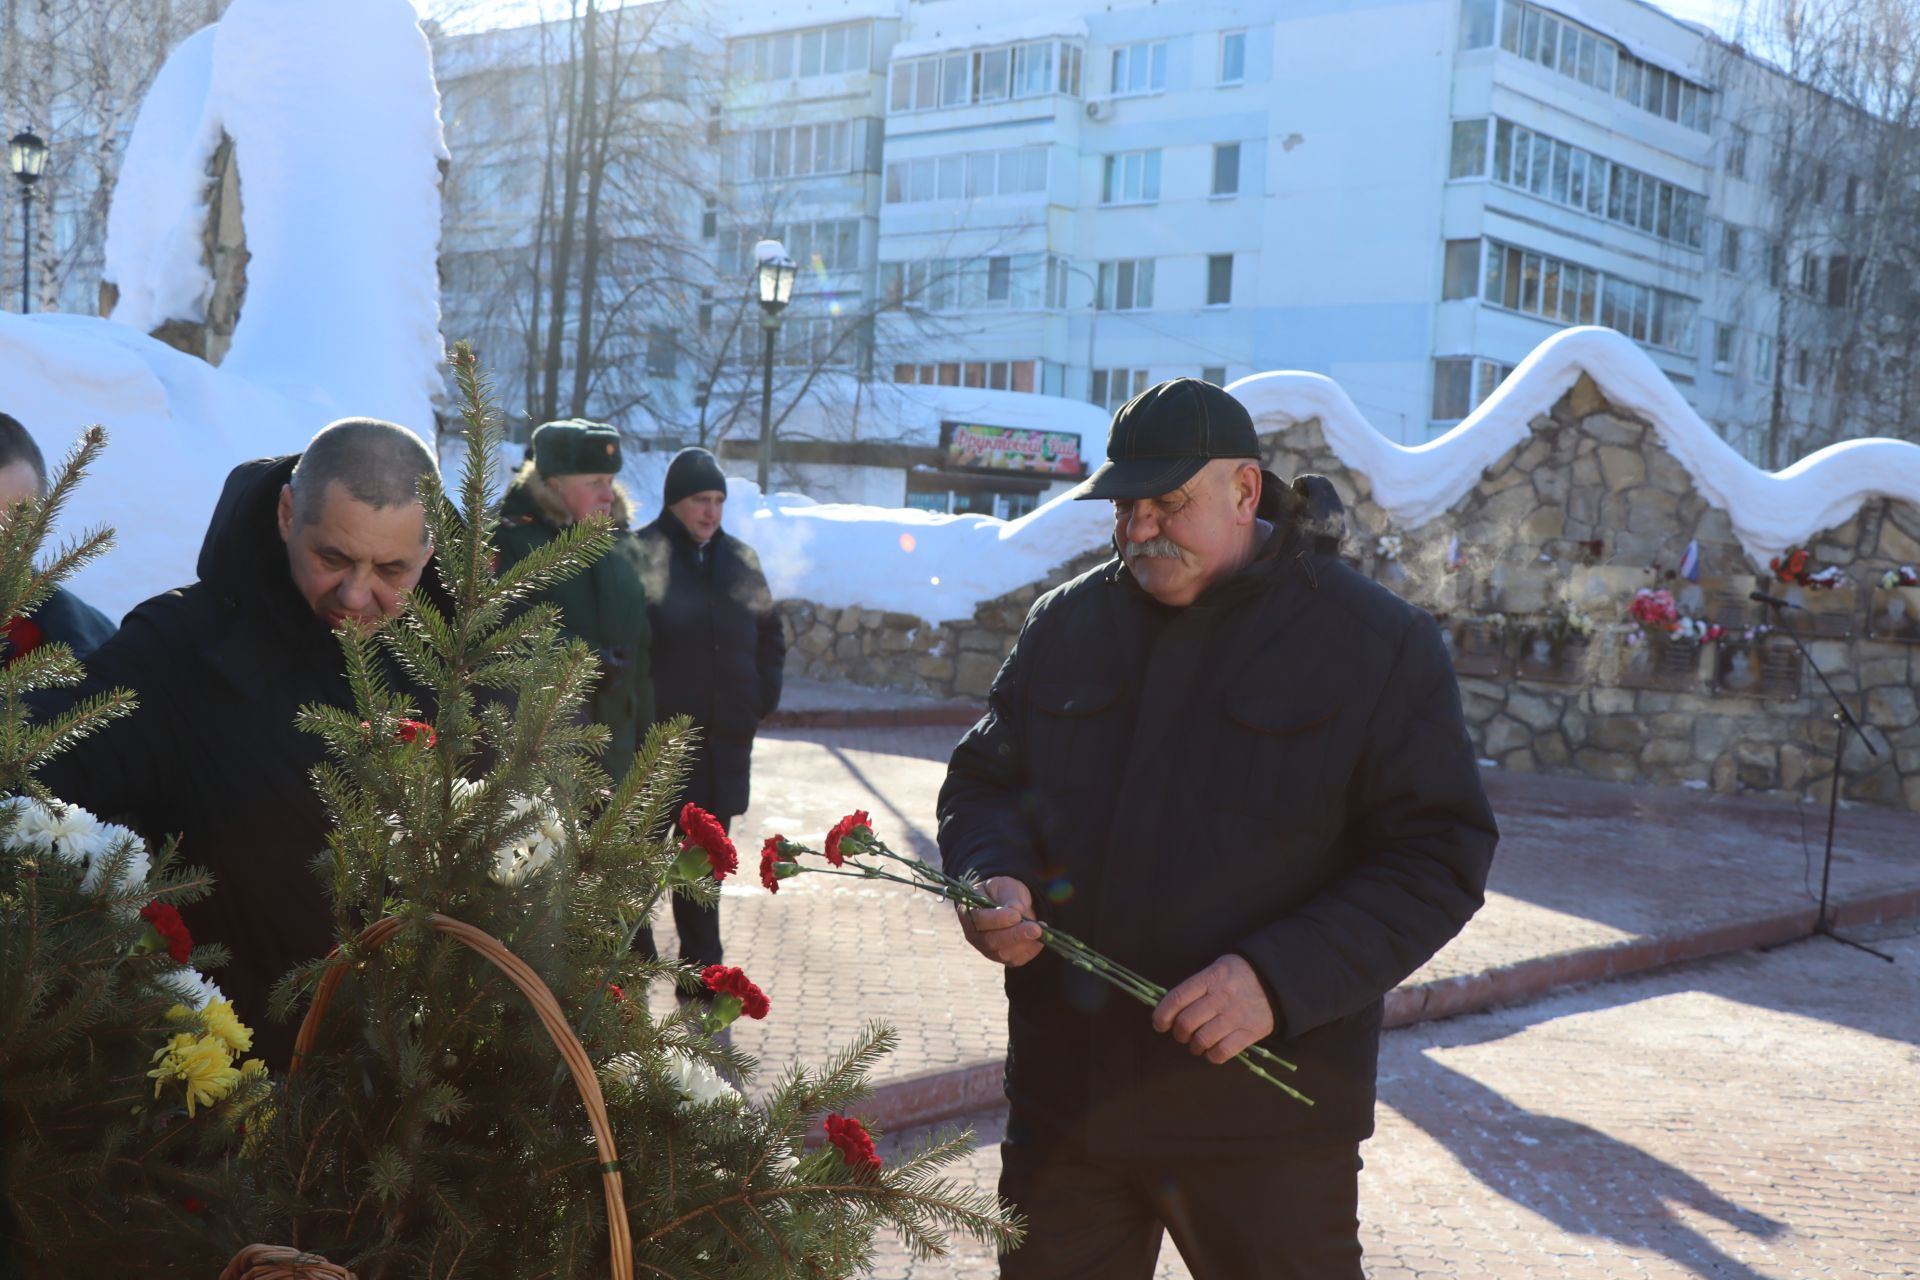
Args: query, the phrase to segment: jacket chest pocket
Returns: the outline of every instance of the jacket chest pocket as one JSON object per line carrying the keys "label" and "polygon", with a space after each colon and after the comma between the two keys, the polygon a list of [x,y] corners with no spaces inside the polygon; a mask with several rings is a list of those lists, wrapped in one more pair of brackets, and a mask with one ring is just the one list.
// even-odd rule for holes
{"label": "jacket chest pocket", "polygon": [[1042,792],[1071,790],[1106,782],[1115,777],[1126,743],[1119,716],[1119,686],[1113,682],[1089,681],[1035,681],[1029,688],[1028,772]]}
{"label": "jacket chest pocket", "polygon": [[1226,805],[1264,825],[1273,824],[1295,837],[1320,834],[1331,801],[1326,787],[1338,708],[1337,692],[1317,686],[1276,692],[1236,692],[1226,696],[1223,747],[1232,754],[1218,761],[1221,780],[1240,779]]}

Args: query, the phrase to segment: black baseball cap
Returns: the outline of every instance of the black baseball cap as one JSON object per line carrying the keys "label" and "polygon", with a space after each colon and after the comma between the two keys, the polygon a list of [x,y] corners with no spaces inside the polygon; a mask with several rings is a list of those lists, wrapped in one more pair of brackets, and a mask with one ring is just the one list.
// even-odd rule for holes
{"label": "black baseball cap", "polygon": [[1133,397],[1115,413],[1110,430],[1106,460],[1074,496],[1083,499],[1146,499],[1175,491],[1214,458],[1258,459],[1261,451],[1250,414],[1236,398],[1212,383],[1184,377],[1161,382]]}

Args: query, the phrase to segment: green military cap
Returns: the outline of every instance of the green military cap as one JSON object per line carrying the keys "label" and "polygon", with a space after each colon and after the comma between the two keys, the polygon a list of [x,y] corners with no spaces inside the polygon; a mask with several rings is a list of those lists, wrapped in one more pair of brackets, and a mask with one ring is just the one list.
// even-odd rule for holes
{"label": "green military cap", "polygon": [[578,474],[616,474],[621,467],[620,438],[618,431],[610,425],[581,419],[569,419],[545,423],[536,429],[530,439],[536,470],[543,476]]}

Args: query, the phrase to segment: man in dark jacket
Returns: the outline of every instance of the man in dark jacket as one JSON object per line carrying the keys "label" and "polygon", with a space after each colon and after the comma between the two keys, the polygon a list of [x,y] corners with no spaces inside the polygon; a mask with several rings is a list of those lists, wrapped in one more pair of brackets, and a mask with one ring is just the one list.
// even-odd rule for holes
{"label": "man in dark jacket", "polygon": [[[1382,995],[1435,953],[1478,908],[1497,833],[1478,776],[1448,658],[1432,619],[1344,566],[1303,519],[1301,496],[1261,470],[1252,420],[1235,399],[1212,385],[1181,378],[1149,389],[1116,413],[1106,462],[1081,496],[1113,500],[1117,558],[1040,598],[992,687],[988,712],[956,748],[939,804],[941,854],[949,871],[980,877],[1000,908],[961,915],[969,941],[1006,968],[1010,1031],[1002,1191],[1029,1220],[1028,1244],[1002,1261],[1004,1277],[1150,1277],[1164,1227],[1200,1280],[1358,1280],[1357,1147],[1371,1132]],[[1172,989],[1153,1012],[1041,949],[1040,918]],[[1288,1080],[1316,1103],[1308,1108],[1229,1060],[1257,1042],[1300,1067]]]}
{"label": "man in dark jacket", "polygon": [[278,1070],[289,1061],[295,1026],[267,1020],[268,993],[291,968],[324,954],[333,943],[332,910],[312,862],[324,852],[329,821],[309,774],[325,755],[321,738],[295,728],[295,715],[307,703],[354,706],[334,628],[347,619],[372,624],[399,611],[402,594],[419,584],[433,550],[415,487],[436,461],[417,435],[390,423],[348,418],[321,431],[303,454],[244,463],[229,475],[199,555],[197,583],[151,598],[130,611],[116,636],[93,655],[84,684],[42,709],[52,711],[104,689],[129,687],[140,702],[134,714],[69,747],[43,767],[39,777],[55,795],[104,817],[128,822],[154,841],[178,834],[182,859],[211,871],[217,883],[211,896],[182,910],[196,941],[227,945],[232,962],[211,975],[255,1034],[255,1050]]}
{"label": "man in dark jacket", "polygon": [[[45,643],[65,643],[76,657],[84,660],[113,634],[114,626],[109,618],[64,588],[57,588],[32,614],[8,620],[5,630],[5,649],[0,662],[8,661]],[[36,442],[18,421],[0,412],[0,524],[4,524],[13,506],[45,495],[48,481],[44,457]]]}
{"label": "man in dark jacket", "polygon": [[600,658],[601,676],[586,714],[609,730],[609,742],[601,758],[602,768],[617,785],[631,765],[640,737],[653,721],[654,692],[649,664],[650,632],[637,540],[629,528],[630,503],[614,477],[622,465],[618,431],[606,424],[569,420],[544,424],[532,434],[530,456],[510,484],[501,505],[502,525],[497,536],[502,570],[554,539],[564,529],[597,514],[613,522],[613,546],[582,571],[546,590],[542,598],[558,606],[563,635],[582,640]]}
{"label": "man in dark jacket", "polygon": [[[661,720],[685,714],[699,730],[682,801],[700,805],[727,826],[748,807],[751,750],[758,724],[779,705],[786,643],[765,577],[752,547],[720,529],[727,493],[726,479],[711,452],[690,447],[677,453],[666,474],[662,514],[639,534],[650,621],[656,713]],[[672,902],[681,959],[698,967],[722,962],[718,907],[706,908],[676,896]],[[651,955],[652,938],[643,934],[637,945]]]}

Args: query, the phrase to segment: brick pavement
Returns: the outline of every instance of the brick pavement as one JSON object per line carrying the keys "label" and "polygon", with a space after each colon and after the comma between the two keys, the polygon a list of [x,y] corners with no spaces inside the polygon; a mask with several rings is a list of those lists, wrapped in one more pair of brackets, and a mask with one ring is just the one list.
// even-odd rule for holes
{"label": "brick pavement", "polygon": [[[1362,1228],[1370,1280],[1770,1280],[1920,1276],[1920,1088],[1920,939],[1910,933],[1877,941],[1899,961],[1891,966],[1823,939],[1712,960],[1560,993],[1530,1004],[1392,1030],[1383,1043],[1378,1134],[1364,1149]],[[995,1274],[992,1258],[970,1245],[943,1259],[915,1264],[896,1243],[881,1242],[874,1280],[982,1280]],[[985,1144],[954,1176],[990,1188],[997,1177],[998,1112],[968,1118]],[[1158,1277],[1188,1275],[1169,1245]]]}

